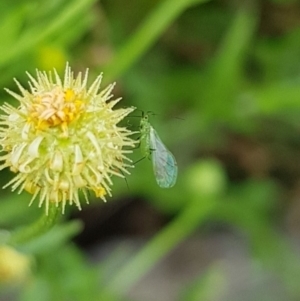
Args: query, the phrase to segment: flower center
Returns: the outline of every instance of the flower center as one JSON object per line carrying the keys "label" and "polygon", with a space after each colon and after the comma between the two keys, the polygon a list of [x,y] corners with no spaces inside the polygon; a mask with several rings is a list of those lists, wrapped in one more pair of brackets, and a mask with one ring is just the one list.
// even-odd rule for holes
{"label": "flower center", "polygon": [[35,95],[32,103],[29,109],[29,121],[34,122],[37,129],[42,130],[51,127],[61,126],[62,130],[65,131],[69,123],[76,119],[83,111],[85,106],[83,101],[78,97],[73,90],[69,88],[64,91],[59,87],[55,87],[52,91],[40,94]]}

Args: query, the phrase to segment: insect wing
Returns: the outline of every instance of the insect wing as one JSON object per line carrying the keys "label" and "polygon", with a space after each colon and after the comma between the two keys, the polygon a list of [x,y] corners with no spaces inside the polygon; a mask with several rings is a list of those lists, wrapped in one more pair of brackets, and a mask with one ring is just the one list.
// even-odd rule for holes
{"label": "insect wing", "polygon": [[168,188],[173,187],[175,183],[177,178],[177,170],[178,172],[177,164],[175,158],[172,154],[166,147],[161,140],[155,130],[151,126],[149,136],[150,134],[150,144],[152,155],[152,161],[154,172],[158,185],[163,188]]}

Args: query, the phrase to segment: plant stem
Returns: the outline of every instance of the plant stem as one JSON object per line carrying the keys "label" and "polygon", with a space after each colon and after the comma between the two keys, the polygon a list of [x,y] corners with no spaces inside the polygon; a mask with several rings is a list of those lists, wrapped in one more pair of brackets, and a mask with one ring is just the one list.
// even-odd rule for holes
{"label": "plant stem", "polygon": [[173,221],[162,230],[127,264],[115,275],[108,285],[108,289],[112,291],[118,291],[118,294],[124,294],[144,275],[160,260],[169,252],[191,234],[210,214],[216,205],[216,200],[209,200],[201,203],[199,200],[195,200]]}
{"label": "plant stem", "polygon": [[31,240],[43,234],[53,227],[57,219],[60,208],[53,204],[52,206],[49,206],[49,211],[47,215],[44,213],[38,220],[33,223],[29,225],[13,231],[7,244],[16,245],[22,244]]}
{"label": "plant stem", "polygon": [[166,28],[186,9],[193,4],[206,2],[209,0],[165,0],[160,3],[138,29],[132,37],[117,54],[111,63],[107,65],[104,71],[105,77],[105,82],[110,82],[113,80],[125,71],[137,61],[142,55],[161,35]]}

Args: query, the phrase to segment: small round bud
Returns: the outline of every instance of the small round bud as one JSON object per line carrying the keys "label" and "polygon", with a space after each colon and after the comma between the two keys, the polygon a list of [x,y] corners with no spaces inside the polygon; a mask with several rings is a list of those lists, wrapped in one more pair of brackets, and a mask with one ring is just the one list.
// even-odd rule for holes
{"label": "small round bud", "polygon": [[217,196],[223,193],[226,187],[227,183],[226,175],[220,163],[215,160],[210,159],[206,160],[199,161],[192,166],[188,171],[186,176],[187,182],[187,186],[191,193],[195,195],[212,196]]}

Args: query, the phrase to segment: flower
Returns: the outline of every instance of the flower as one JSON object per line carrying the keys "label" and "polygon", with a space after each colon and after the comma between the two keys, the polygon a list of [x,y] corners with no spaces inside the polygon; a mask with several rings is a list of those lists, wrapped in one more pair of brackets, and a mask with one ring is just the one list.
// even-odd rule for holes
{"label": "flower", "polygon": [[19,189],[19,193],[25,190],[33,195],[30,204],[39,196],[39,207],[45,205],[47,214],[51,202],[57,205],[62,204],[62,213],[67,203],[71,205],[75,203],[80,210],[81,206],[79,194],[81,190],[88,203],[88,191],[94,191],[95,195],[105,201],[105,195],[111,196],[112,175],[123,177],[125,173],[129,174],[128,168],[133,167],[130,160],[126,155],[131,152],[136,142],[130,137],[134,132],[117,124],[136,108],[131,107],[127,108],[112,109],[121,99],[111,100],[114,84],[110,84],[107,88],[99,92],[102,75],[98,76],[87,90],[88,69],[83,78],[81,72],[75,77],[67,63],[63,82],[54,68],[53,74],[36,70],[37,80],[28,73],[30,90],[23,88],[19,82],[15,80],[21,95],[6,89],[7,92],[19,101],[19,107],[16,108],[6,102],[0,108],[5,114],[0,115],[0,150],[7,152],[0,156],[0,170],[8,167],[17,175],[3,187],[11,186],[12,191]]}
{"label": "flower", "polygon": [[21,253],[10,247],[6,246],[0,246],[0,283],[2,284],[19,282],[26,279],[29,275],[31,262],[29,257]]}

